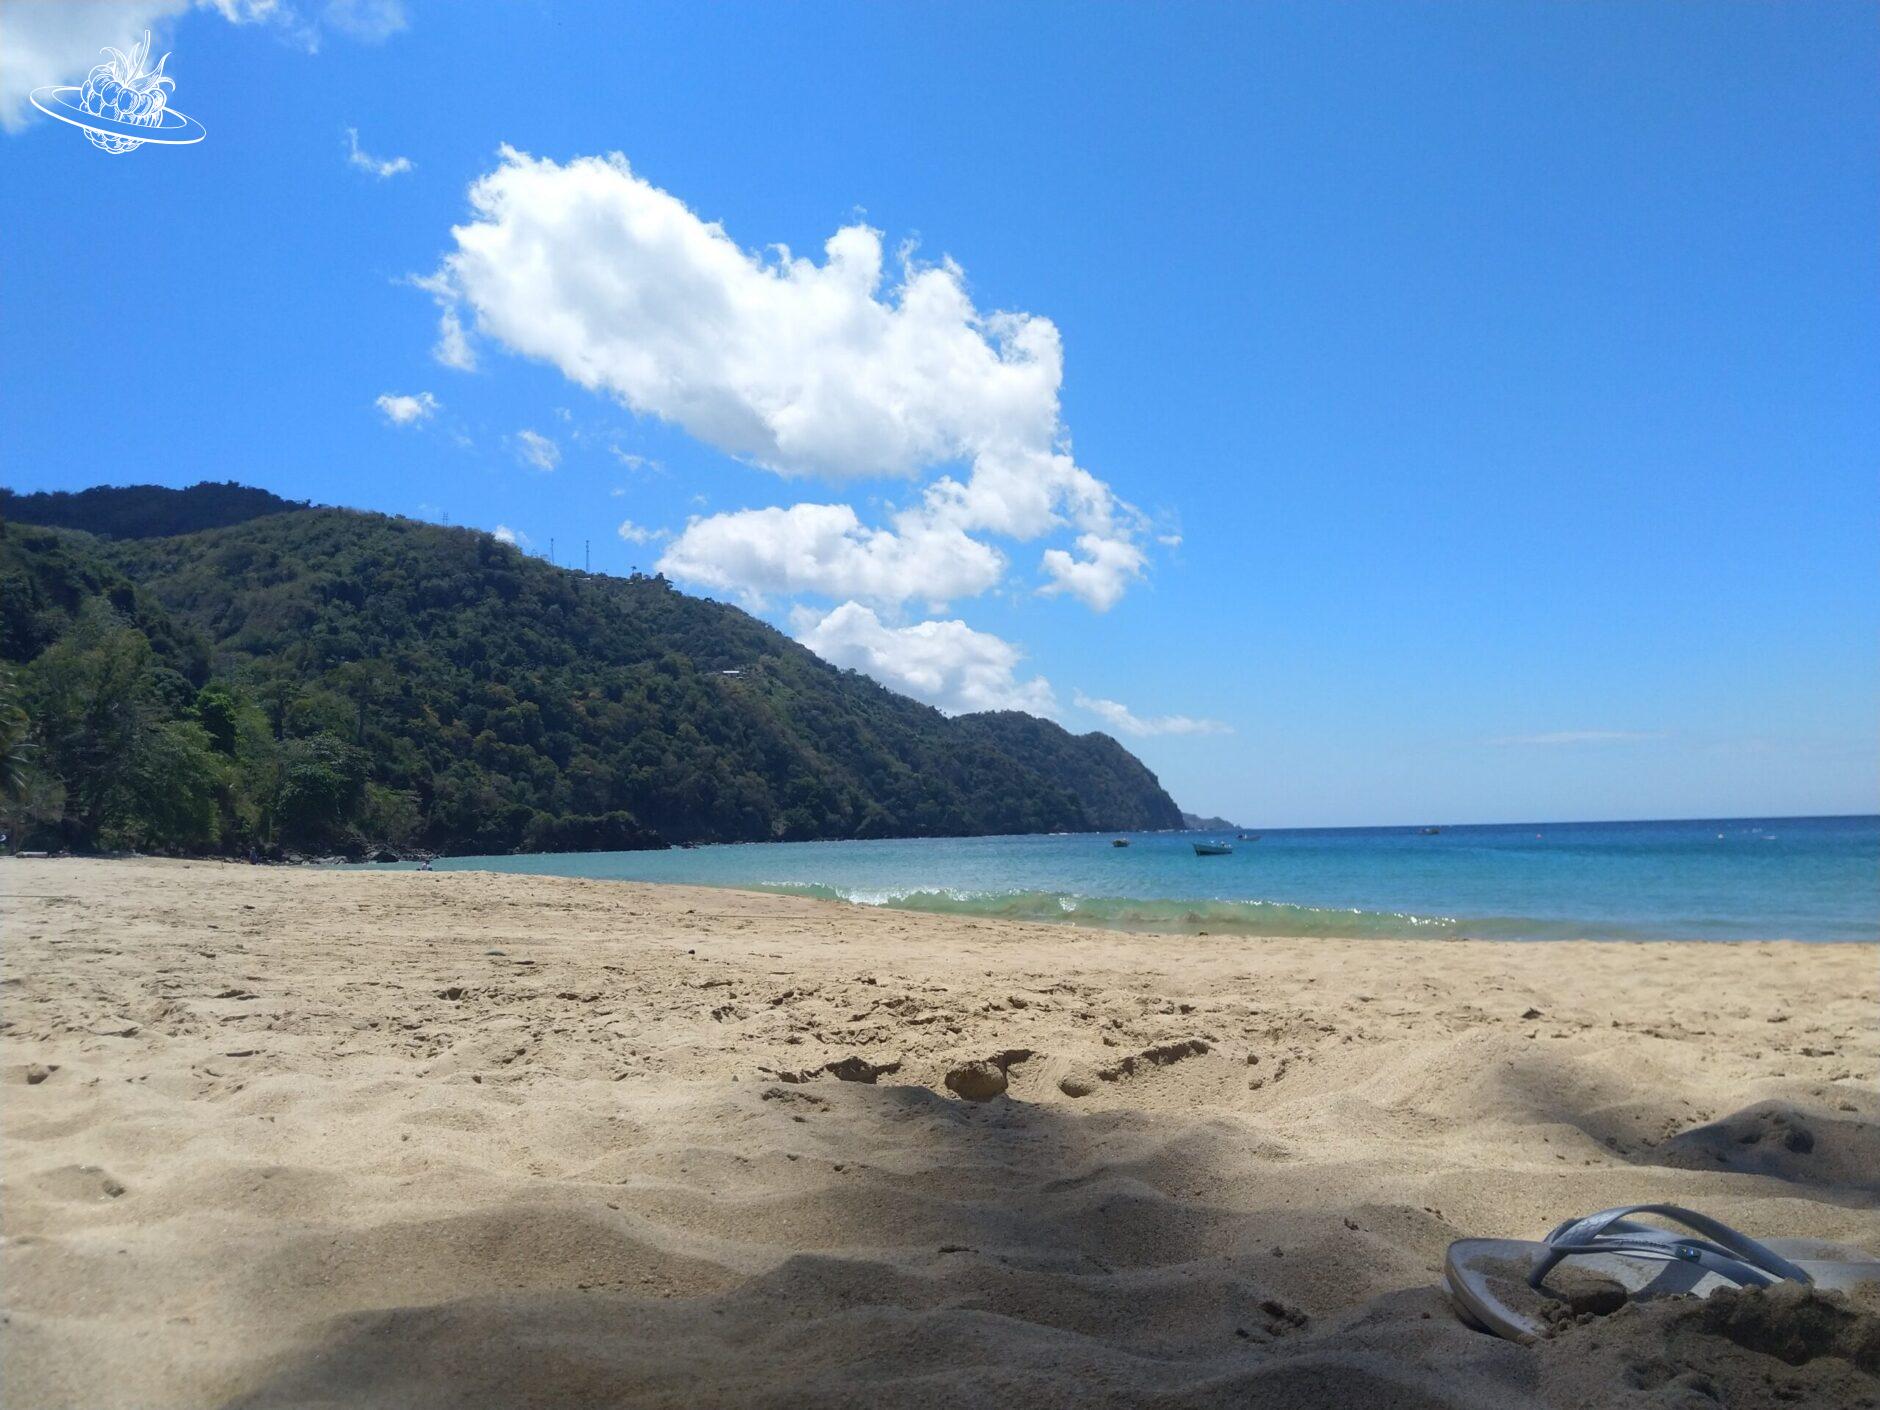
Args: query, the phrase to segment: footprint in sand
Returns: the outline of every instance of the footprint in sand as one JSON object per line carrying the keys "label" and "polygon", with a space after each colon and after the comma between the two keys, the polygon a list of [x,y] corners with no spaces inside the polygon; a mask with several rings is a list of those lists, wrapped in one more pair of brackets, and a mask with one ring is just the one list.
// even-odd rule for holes
{"label": "footprint in sand", "polygon": [[101,1167],[94,1165],[70,1165],[49,1170],[29,1180],[28,1184],[46,1197],[67,1202],[104,1203],[126,1194],[125,1185]]}
{"label": "footprint in sand", "polygon": [[1769,1099],[1704,1125],[1677,1134],[1642,1158],[1649,1163],[1699,1170],[1723,1168],[1745,1173],[1767,1175],[1798,1184],[1843,1184],[1869,1192],[1880,1188],[1880,1125],[1782,1101]]}

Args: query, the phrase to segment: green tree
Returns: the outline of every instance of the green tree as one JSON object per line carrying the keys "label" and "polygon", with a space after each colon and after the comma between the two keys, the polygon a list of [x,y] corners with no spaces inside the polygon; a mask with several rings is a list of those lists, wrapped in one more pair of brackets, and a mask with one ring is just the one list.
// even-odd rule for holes
{"label": "green tree", "polygon": [[340,836],[363,804],[367,770],[364,753],[327,733],[290,741],[282,748],[279,788],[273,810],[274,821],[283,840],[300,845],[327,843]]}
{"label": "green tree", "polygon": [[108,608],[96,604],[85,612],[67,635],[40,654],[30,667],[28,696],[46,766],[64,784],[66,821],[73,842],[84,849],[99,846],[107,826],[122,819],[137,801],[138,790],[132,763],[141,740],[158,722],[151,696],[152,651],[144,635],[122,624]]}
{"label": "green tree", "polygon": [[360,823],[369,840],[400,846],[410,845],[417,837],[423,823],[417,797],[411,791],[386,788],[377,784],[367,783]]}
{"label": "green tree", "polygon": [[212,682],[197,693],[194,704],[196,716],[217,752],[229,757],[236,755],[240,704],[226,683]]}
{"label": "green tree", "polygon": [[228,766],[201,725],[189,721],[171,720],[152,727],[137,743],[128,764],[131,803],[121,823],[127,841],[165,849],[198,850],[213,844],[219,835],[218,791]]}
{"label": "green tree", "polygon": [[12,802],[21,799],[28,788],[32,749],[29,739],[29,717],[19,701],[18,684],[13,672],[0,667],[0,798]]}

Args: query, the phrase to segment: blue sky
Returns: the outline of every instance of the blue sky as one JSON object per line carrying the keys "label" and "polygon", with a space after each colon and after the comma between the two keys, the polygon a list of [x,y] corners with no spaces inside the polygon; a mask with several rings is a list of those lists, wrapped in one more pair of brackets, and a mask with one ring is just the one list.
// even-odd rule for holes
{"label": "blue sky", "polygon": [[[1880,23],[1870,5],[633,5],[138,0],[94,7],[0,0],[0,477],[18,489],[235,478],[289,495],[507,531],[563,563],[614,572],[663,562],[684,587],[745,604],[828,655],[952,708],[1012,702],[1119,735],[1189,807],[1263,826],[1874,811],[1880,760],[1874,547],[1880,519],[1876,211],[1880,209]],[[108,157],[23,105],[26,88],[81,79],[94,51],[150,24],[202,145]]]}

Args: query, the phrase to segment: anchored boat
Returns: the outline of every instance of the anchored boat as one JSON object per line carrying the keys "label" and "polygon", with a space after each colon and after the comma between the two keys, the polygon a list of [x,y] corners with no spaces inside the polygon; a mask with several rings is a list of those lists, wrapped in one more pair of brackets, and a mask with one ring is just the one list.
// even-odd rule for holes
{"label": "anchored boat", "polygon": [[1210,856],[1229,855],[1234,850],[1231,844],[1220,842],[1194,842],[1192,847],[1197,856]]}

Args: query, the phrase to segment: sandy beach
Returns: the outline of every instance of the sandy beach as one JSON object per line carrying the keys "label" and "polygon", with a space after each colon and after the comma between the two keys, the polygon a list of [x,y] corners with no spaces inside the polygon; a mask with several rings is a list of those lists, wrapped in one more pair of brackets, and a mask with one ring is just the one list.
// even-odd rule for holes
{"label": "sandy beach", "polygon": [[[1444,1248],[1464,1235],[1538,1238],[1565,1217],[1639,1200],[1690,1204],[1754,1233],[1836,1240],[1880,1252],[1875,946],[1314,941],[1155,937],[913,914],[753,893],[464,873],[364,873],[194,862],[0,862],[4,931],[4,1404],[15,1407],[772,1405],[1739,1406],[1880,1404],[1880,1331],[1872,1307],[1757,1294],[1720,1311],[1685,1300],[1588,1319],[1529,1349],[1464,1329],[1437,1288]],[[1005,1095],[975,1103],[948,1089],[962,1087],[1007,1080]]]}

